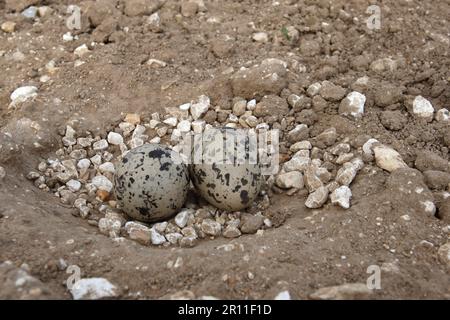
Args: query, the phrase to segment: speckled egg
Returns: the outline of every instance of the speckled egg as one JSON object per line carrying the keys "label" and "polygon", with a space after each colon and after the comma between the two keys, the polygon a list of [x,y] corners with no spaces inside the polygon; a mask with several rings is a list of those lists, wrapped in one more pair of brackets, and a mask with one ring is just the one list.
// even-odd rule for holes
{"label": "speckled egg", "polygon": [[[202,164],[193,156],[193,163],[189,167],[191,179],[199,195],[217,208],[229,211],[236,211],[244,209],[250,206],[259,194],[263,182],[260,165],[256,163],[256,159],[252,159],[252,154],[249,150],[249,141],[248,136],[242,135],[236,130],[229,128],[224,128],[220,129],[215,129],[203,135],[201,152],[202,156]],[[231,140],[224,138],[226,134],[232,137]],[[236,150],[240,150],[240,157],[235,155],[239,154]],[[245,150],[243,158],[242,156],[242,150]],[[193,145],[198,149],[198,146]]]}
{"label": "speckled egg", "polygon": [[132,218],[144,222],[152,222],[167,219],[180,210],[186,199],[190,183],[187,167],[182,163],[179,154],[165,146],[156,144],[146,144],[129,151],[117,166],[114,179],[115,185],[115,193],[116,199],[124,212]]}

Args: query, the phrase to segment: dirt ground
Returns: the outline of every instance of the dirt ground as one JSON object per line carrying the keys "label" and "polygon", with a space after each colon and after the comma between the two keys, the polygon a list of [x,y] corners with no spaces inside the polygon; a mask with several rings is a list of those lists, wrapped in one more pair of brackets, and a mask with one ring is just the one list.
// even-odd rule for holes
{"label": "dirt ground", "polygon": [[[277,58],[289,62],[286,93],[302,94],[314,82],[327,80],[350,91],[357,89],[367,97],[363,119],[356,121],[339,115],[336,103],[313,109],[317,120],[310,125],[312,137],[333,125],[340,136],[354,142],[372,137],[395,148],[409,167],[423,171],[415,159],[420,151],[432,153],[449,163],[449,122],[428,122],[409,116],[409,101],[417,95],[425,96],[437,110],[450,107],[450,76],[449,37],[450,3],[446,0],[425,1],[411,0],[390,1],[262,0],[222,1],[204,0],[205,8],[197,6],[193,14],[186,5],[180,14],[181,1],[106,1],[0,0],[0,22],[16,22],[15,33],[0,32],[0,163],[7,175],[0,181],[0,263],[10,260],[16,268],[26,263],[29,274],[38,280],[43,291],[25,292],[7,281],[13,271],[0,268],[0,298],[72,298],[64,283],[69,276],[61,262],[79,266],[82,277],[104,277],[119,288],[122,299],[157,299],[188,290],[196,297],[211,296],[223,299],[272,299],[281,291],[288,290],[292,299],[307,299],[320,288],[352,283],[366,283],[368,265],[381,266],[381,289],[372,291],[371,299],[450,299],[449,266],[439,258],[438,249],[449,241],[450,214],[440,219],[425,214],[415,195],[401,190],[421,186],[428,189],[421,176],[412,182],[407,173],[385,171],[375,165],[365,166],[352,183],[352,206],[348,211],[329,204],[320,209],[305,208],[305,194],[273,194],[269,211],[286,217],[286,222],[259,235],[244,235],[235,239],[203,239],[194,248],[144,246],[130,240],[115,241],[98,232],[98,228],[75,216],[71,206],[61,204],[58,198],[35,187],[25,176],[62,146],[60,132],[70,123],[78,132],[90,131],[94,135],[104,135],[128,113],[137,113],[147,120],[151,114],[195,99],[202,94],[209,95],[213,104],[230,108],[234,94],[228,83],[232,73],[268,58]],[[70,3],[82,7],[82,30],[71,31],[76,40],[65,42],[67,7]],[[16,88],[31,84],[38,88],[38,96],[13,108],[9,107],[11,94]],[[381,30],[369,30],[366,25],[367,7],[377,3],[381,9]],[[53,10],[37,20],[25,18],[19,12],[31,5],[48,6]],[[376,71],[371,62],[390,57],[397,63],[392,70]],[[88,44],[90,53],[82,58],[85,63],[77,67],[74,50],[82,44]],[[445,192],[450,192],[448,186],[431,190],[439,210]],[[146,22],[150,14],[157,11],[161,18],[160,28],[153,27]],[[152,58],[165,61],[168,65],[160,69],[144,63]],[[255,32],[267,32],[268,42],[255,41],[252,37]],[[288,25],[299,30],[298,39],[284,35]],[[371,80],[361,88],[354,82],[365,75]],[[55,67],[47,66],[52,59]]]}

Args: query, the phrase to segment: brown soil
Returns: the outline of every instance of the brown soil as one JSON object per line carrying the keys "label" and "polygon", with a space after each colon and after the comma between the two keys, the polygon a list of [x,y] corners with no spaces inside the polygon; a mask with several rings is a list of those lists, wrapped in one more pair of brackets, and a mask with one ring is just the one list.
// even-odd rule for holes
{"label": "brown soil", "polygon": [[[190,101],[201,94],[208,94],[215,104],[230,105],[233,96],[225,70],[259,63],[265,58],[294,59],[307,68],[305,73],[292,68],[287,76],[289,93],[302,94],[313,82],[328,80],[349,90],[358,77],[369,76],[367,88],[360,89],[367,97],[365,116],[358,122],[339,116],[337,110],[340,103],[329,103],[324,110],[315,109],[317,120],[309,133],[313,136],[334,125],[341,138],[349,137],[352,141],[372,137],[395,148],[412,169],[419,150],[428,150],[449,161],[449,124],[415,120],[409,113],[410,98],[422,94],[438,109],[449,106],[450,86],[449,29],[450,7],[448,1],[382,1],[382,30],[370,32],[365,25],[367,7],[376,1],[280,0],[277,7],[270,1],[204,1],[208,10],[189,17],[180,16],[180,1],[167,0],[159,10],[162,22],[161,30],[154,32],[144,23],[147,15],[127,16],[124,1],[100,1],[99,8],[112,4],[113,14],[102,15],[100,9],[90,14],[91,25],[114,15],[118,24],[116,30],[108,25],[86,27],[73,42],[63,42],[62,35],[68,31],[65,24],[67,4],[79,4],[83,9],[92,5],[92,1],[14,1],[20,3],[49,5],[55,12],[34,22],[12,11],[11,1],[0,1],[0,22],[17,22],[15,34],[0,32],[0,165],[5,168],[6,176],[0,183],[0,262],[10,260],[17,266],[28,263],[32,275],[41,281],[53,297],[67,299],[71,297],[64,284],[69,275],[57,265],[61,257],[70,265],[79,265],[83,277],[105,277],[121,289],[121,298],[161,298],[183,290],[190,290],[198,297],[207,295],[225,299],[273,299],[281,290],[288,290],[294,299],[304,299],[320,288],[348,283],[367,282],[367,266],[394,263],[399,271],[382,271],[382,289],[374,292],[371,298],[406,299],[450,298],[450,279],[447,266],[438,259],[438,248],[448,241],[447,220],[427,216],[410,195],[398,192],[398,184],[407,185],[409,181],[399,173],[395,176],[375,166],[365,166],[352,184],[352,207],[345,211],[329,204],[317,211],[304,207],[305,195],[273,195],[270,209],[280,227],[267,230],[261,235],[248,235],[232,240],[222,238],[201,241],[193,248],[159,248],[144,246],[129,240],[116,242],[98,232],[97,228],[72,215],[73,209],[61,204],[57,198],[37,188],[24,176],[61,147],[59,131],[70,123],[76,130],[104,134],[127,113],[140,113],[145,120],[152,113]],[[39,89],[38,96],[14,109],[8,109],[11,92],[22,85],[36,85]],[[100,38],[110,39],[104,44],[96,44],[82,66],[74,67],[74,49]],[[374,60],[388,57],[402,61],[396,71],[377,73],[369,67]],[[295,26],[300,32],[300,40],[295,43],[286,39],[281,30],[286,26]],[[38,79],[48,73],[44,65],[54,59],[57,69],[45,84]],[[0,297],[21,297],[15,287],[0,287]],[[253,42],[252,33],[263,30],[270,35],[267,43]],[[142,64],[150,58],[166,61],[167,68],[155,68]],[[386,97],[386,85],[399,90],[398,97]],[[23,60],[15,61],[11,55],[18,50],[25,55]],[[168,268],[179,256],[183,262],[179,268]],[[35,121],[41,128],[22,122],[23,117]],[[235,244],[230,251],[223,250],[220,245]],[[216,17],[221,23],[207,22],[210,17]],[[233,37],[231,44],[223,40],[225,35]],[[411,217],[410,222],[400,218],[407,214]],[[330,25],[325,31],[322,22]],[[438,203],[439,192],[434,191]]]}

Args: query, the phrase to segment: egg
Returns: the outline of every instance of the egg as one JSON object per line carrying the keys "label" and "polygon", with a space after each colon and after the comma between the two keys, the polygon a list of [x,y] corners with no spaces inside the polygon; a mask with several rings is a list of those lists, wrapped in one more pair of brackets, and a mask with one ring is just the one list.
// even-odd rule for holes
{"label": "egg", "polygon": [[[244,209],[250,206],[259,194],[262,186],[262,179],[261,168],[249,150],[249,139],[247,135],[241,135],[241,131],[229,128],[224,128],[220,129],[212,129],[209,133],[205,133],[201,142],[202,149],[199,149],[199,144],[195,147],[201,151],[202,157],[200,162],[194,155],[193,162],[189,167],[191,179],[196,189],[198,194],[211,204],[217,208],[229,211],[236,211]],[[241,158],[237,157],[237,150],[240,150]],[[232,139],[226,139],[225,135],[229,135]],[[245,161],[236,160],[245,158]],[[233,141],[234,143],[229,143],[226,141]]]}
{"label": "egg", "polygon": [[168,219],[180,210],[186,199],[190,183],[189,174],[186,165],[182,163],[179,154],[165,146],[157,144],[146,144],[129,151],[117,166],[114,180],[115,184],[114,191],[117,202],[125,213],[132,218],[144,222],[153,222]]}

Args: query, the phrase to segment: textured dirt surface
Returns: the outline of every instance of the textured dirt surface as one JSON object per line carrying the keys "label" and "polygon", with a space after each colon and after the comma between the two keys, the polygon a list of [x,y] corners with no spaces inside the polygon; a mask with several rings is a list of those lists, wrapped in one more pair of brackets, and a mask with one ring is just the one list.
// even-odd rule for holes
{"label": "textured dirt surface", "polygon": [[[188,8],[180,15],[180,1],[169,0],[162,4],[152,1],[0,1],[0,22],[16,21],[15,33],[0,32],[0,164],[7,174],[0,182],[0,263],[9,260],[17,267],[27,264],[30,272],[45,289],[25,294],[10,283],[0,287],[0,298],[53,297],[71,299],[64,282],[69,277],[59,261],[79,266],[83,277],[104,277],[116,285],[125,299],[167,297],[183,290],[190,290],[196,297],[212,296],[224,299],[273,299],[280,291],[288,290],[293,299],[305,299],[320,288],[350,283],[366,283],[367,267],[374,264],[382,267],[381,289],[373,291],[371,298],[410,299],[450,298],[449,264],[439,258],[438,249],[448,242],[450,218],[443,194],[450,191],[445,184],[432,187],[430,170],[449,171],[449,122],[428,122],[411,116],[411,102],[417,94],[426,97],[437,110],[450,107],[449,2],[445,0],[427,1],[382,1],[382,30],[368,30],[365,21],[369,15],[365,9],[376,1],[280,0],[276,6],[273,1],[205,1],[206,9],[190,16]],[[25,176],[61,147],[60,132],[69,124],[79,132],[88,131],[103,135],[128,113],[138,113],[146,120],[152,113],[190,101],[202,94],[210,96],[213,104],[229,109],[236,90],[230,83],[230,76],[242,67],[256,64],[267,58],[277,58],[288,62],[287,87],[280,95],[285,98],[291,93],[302,94],[314,82],[328,80],[350,91],[360,91],[367,96],[364,116],[357,121],[338,115],[339,102],[313,101],[313,113],[294,114],[311,123],[310,136],[315,136],[330,127],[335,127],[340,138],[348,138],[352,145],[360,146],[371,137],[395,148],[409,167],[419,170],[413,178],[409,170],[390,173],[372,164],[362,169],[351,186],[353,192],[352,207],[346,211],[330,204],[316,211],[305,208],[305,194],[275,195],[271,198],[274,221],[287,219],[280,227],[267,230],[261,235],[247,235],[231,240],[222,238],[201,241],[193,248],[159,248],[144,246],[129,240],[115,241],[99,233],[97,228],[73,215],[73,208],[61,204],[58,198],[35,187]],[[68,4],[77,4],[82,8],[83,26],[74,41],[64,42],[61,36],[69,31],[65,25]],[[426,214],[417,195],[404,192],[404,188],[430,187],[438,212],[435,217]],[[10,109],[10,93],[24,85],[38,86],[38,97]],[[35,21],[16,13],[32,4],[50,6],[54,11]],[[393,70],[375,71],[372,62],[391,57],[398,64]],[[81,59],[86,63],[76,67],[74,49],[86,42],[92,51]],[[162,21],[160,30],[153,30],[145,21],[157,9]],[[287,38],[282,30],[289,25],[299,29],[299,39]],[[270,39],[264,43],[251,40],[255,32],[266,32]],[[156,68],[144,63],[152,58],[167,62],[166,68]],[[6,279],[12,271],[0,267],[0,279]],[[441,159],[418,158],[422,150]],[[367,84],[354,83],[363,76],[370,78]],[[52,59],[57,69],[45,68]],[[148,10],[142,10],[139,3],[149,3]],[[44,74],[51,78],[46,82],[39,81]],[[240,88],[242,95],[252,88]]]}

